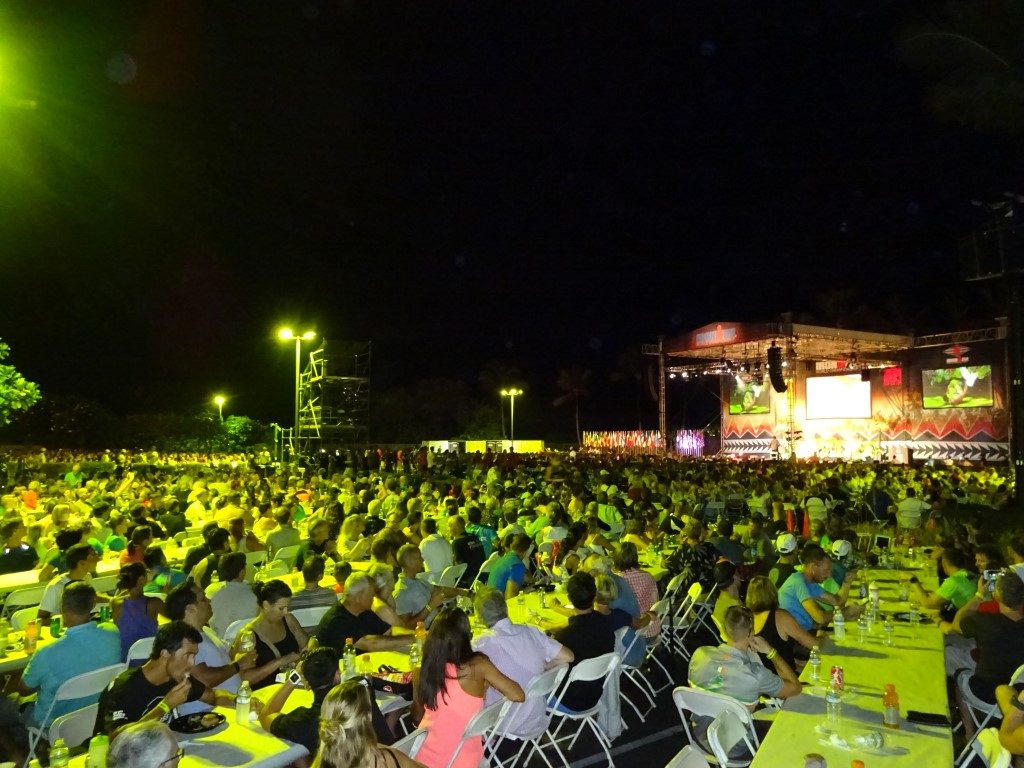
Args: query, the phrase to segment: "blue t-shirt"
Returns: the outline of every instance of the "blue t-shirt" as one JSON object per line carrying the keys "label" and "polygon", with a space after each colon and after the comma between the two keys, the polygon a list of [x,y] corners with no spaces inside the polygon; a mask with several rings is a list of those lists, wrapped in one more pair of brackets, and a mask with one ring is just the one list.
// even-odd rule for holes
{"label": "blue t-shirt", "polygon": [[470,524],[466,526],[467,532],[477,537],[484,547],[486,557],[490,557],[493,551],[493,543],[497,536],[497,531],[487,526]]}
{"label": "blue t-shirt", "polygon": [[807,599],[815,599],[827,593],[821,585],[807,580],[802,572],[794,572],[785,582],[779,591],[779,606],[790,613],[802,628],[809,631],[816,625],[814,621],[803,605],[803,601]]}
{"label": "blue t-shirt", "polygon": [[510,579],[521,587],[525,578],[526,568],[524,563],[515,552],[509,552],[500,558],[492,567],[487,580],[488,586],[505,593],[507,584]]}
{"label": "blue t-shirt", "polygon": [[634,618],[639,617],[640,613],[639,603],[631,585],[622,577],[614,573],[610,573],[609,575],[617,585],[618,593],[617,598],[610,603],[609,608],[622,610]]}

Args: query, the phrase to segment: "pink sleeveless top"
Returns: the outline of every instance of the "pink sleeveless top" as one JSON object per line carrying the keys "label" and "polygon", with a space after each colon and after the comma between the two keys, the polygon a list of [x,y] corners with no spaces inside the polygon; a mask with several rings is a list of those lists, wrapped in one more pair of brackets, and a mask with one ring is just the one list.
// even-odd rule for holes
{"label": "pink sleeveless top", "polygon": [[[484,699],[466,693],[457,680],[458,669],[455,664],[448,663],[445,672],[447,679],[444,694],[438,694],[435,710],[427,708],[419,726],[427,729],[427,736],[416,759],[429,768],[446,768],[449,760],[457,748],[468,721],[483,709]],[[451,768],[476,768],[483,757],[482,738],[478,737],[465,743]]]}

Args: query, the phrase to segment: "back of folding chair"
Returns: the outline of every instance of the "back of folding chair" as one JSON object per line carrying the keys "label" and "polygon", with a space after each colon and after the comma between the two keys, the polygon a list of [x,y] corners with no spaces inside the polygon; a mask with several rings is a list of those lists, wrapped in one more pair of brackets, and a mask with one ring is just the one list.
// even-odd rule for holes
{"label": "back of folding chair", "polygon": [[403,753],[414,761],[427,736],[427,729],[423,728],[418,728],[392,744],[391,747]]}
{"label": "back of folding chair", "polygon": [[710,768],[710,765],[703,755],[688,744],[681,749],[666,765],[665,768]]}
{"label": "back of folding chair", "polygon": [[507,700],[502,699],[486,707],[474,716],[467,724],[463,732],[460,742],[447,763],[447,768],[451,768],[468,740],[482,737],[486,746],[487,737],[494,729],[506,708],[511,703]]}
{"label": "back of folding chair", "polygon": [[753,756],[754,750],[753,745],[748,741],[746,728],[731,710],[724,710],[717,715],[707,731],[707,739],[714,755],[721,766],[744,764],[749,763],[749,760],[730,759],[729,754],[737,744],[744,743],[751,756]]}

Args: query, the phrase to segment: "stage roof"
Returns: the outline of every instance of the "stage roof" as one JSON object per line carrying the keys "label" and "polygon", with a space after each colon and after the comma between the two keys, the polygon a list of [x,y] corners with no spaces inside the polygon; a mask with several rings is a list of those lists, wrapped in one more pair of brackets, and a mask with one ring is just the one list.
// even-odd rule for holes
{"label": "stage roof", "polygon": [[912,336],[859,331],[793,323],[751,323],[715,322],[665,342],[664,349],[670,364],[686,364],[700,361],[717,362],[724,359],[736,362],[762,361],[773,340],[787,358],[808,361],[848,359],[862,359],[877,364],[894,364],[898,362],[898,353],[913,346],[914,340]]}

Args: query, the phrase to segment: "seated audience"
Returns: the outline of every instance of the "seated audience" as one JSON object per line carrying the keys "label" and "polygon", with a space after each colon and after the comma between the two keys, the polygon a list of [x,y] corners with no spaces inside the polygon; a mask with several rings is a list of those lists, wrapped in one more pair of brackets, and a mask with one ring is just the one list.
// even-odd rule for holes
{"label": "seated audience", "polygon": [[[93,621],[91,615],[96,603],[96,593],[92,586],[82,580],[67,584],[62,594],[60,611],[65,629],[63,635],[54,642],[40,646],[32,656],[20,679],[19,690],[24,696],[37,692],[37,697],[27,716],[31,725],[47,730],[54,719],[97,702],[97,696],[54,702],[54,696],[62,684],[73,677],[119,663],[123,660],[118,629],[110,623],[99,624]],[[53,709],[49,717],[43,720],[52,703]]]}
{"label": "seated audience", "polygon": [[[427,736],[417,757],[429,768],[445,768],[457,748],[468,721],[483,708],[485,691],[490,686],[512,701],[524,701],[524,694],[520,685],[501,672],[485,654],[473,652],[469,621],[463,610],[457,608],[441,612],[433,624],[424,644],[422,668],[414,672],[414,712],[425,710],[419,726],[427,730]],[[451,768],[476,768],[483,757],[483,742],[479,736],[462,745]]]}
{"label": "seated audience", "polygon": [[148,573],[144,564],[136,562],[129,562],[121,567],[117,587],[118,591],[111,603],[113,621],[117,626],[120,633],[122,653],[122,661],[126,659],[130,647],[139,639],[152,637],[156,634],[158,618],[164,602],[158,598],[144,595],[144,588],[148,581]]}
{"label": "seated audience", "polygon": [[184,753],[174,734],[163,722],[154,720],[126,725],[110,743],[106,757],[106,768],[177,768]]}
{"label": "seated audience", "polygon": [[[571,577],[567,584],[567,595],[576,613],[571,616],[566,627],[554,633],[553,637],[573,653],[575,663],[612,652],[615,648],[614,632],[605,617],[593,609],[596,596],[596,581],[590,573],[579,572]],[[582,682],[576,682],[563,694],[562,707],[572,711],[582,711],[594,706],[600,697],[603,685],[601,680]]]}
{"label": "seated audience", "polygon": [[93,572],[100,557],[90,545],[83,543],[78,543],[68,548],[65,558],[68,568],[67,572],[55,577],[50,581],[41,597],[37,616],[39,621],[44,623],[49,621],[52,615],[59,613],[62,594],[67,584],[73,581],[91,581]]}
{"label": "seated audience", "polygon": [[317,607],[332,606],[337,602],[338,597],[334,590],[326,587],[321,587],[320,583],[325,574],[325,559],[319,555],[306,556],[304,566],[300,569],[303,575],[304,587],[292,596],[290,610],[293,612],[300,609]]}
{"label": "seated audience", "polygon": [[353,572],[346,581],[343,601],[333,606],[322,619],[314,635],[319,645],[333,648],[341,654],[344,650],[346,639],[352,639],[357,650],[364,652],[391,650],[408,650],[414,635],[391,636],[392,627],[371,610],[376,592],[374,584],[366,573]]}
{"label": "seated audience", "polygon": [[251,632],[255,641],[256,661],[253,668],[242,672],[243,679],[248,680],[253,690],[275,683],[276,672],[292,669],[307,644],[307,636],[298,622],[289,612],[291,590],[285,582],[276,579],[256,585],[256,595],[260,613],[239,633],[232,649],[233,655],[237,656],[245,633]]}
{"label": "seated audience", "polygon": [[422,538],[419,545],[424,561],[426,573],[435,578],[441,574],[445,569],[453,564],[453,555],[450,543],[438,534],[437,519],[427,518],[421,522],[421,530]]}
{"label": "seated audience", "polygon": [[255,617],[259,611],[259,604],[251,586],[245,581],[246,571],[246,558],[244,554],[235,552],[221,555],[217,567],[219,582],[211,585],[205,591],[211,602],[213,613],[211,625],[216,635],[223,637],[234,622]]}
{"label": "seated audience", "polygon": [[500,591],[507,597],[516,597],[525,583],[527,572],[525,560],[533,545],[531,539],[525,534],[518,534],[511,537],[508,551],[492,564],[487,580],[487,586]]}
{"label": "seated audience", "polygon": [[[753,634],[760,636],[771,647],[776,649],[789,666],[796,670],[795,646],[799,645],[808,650],[816,646],[821,646],[823,642],[800,626],[790,613],[779,607],[777,588],[767,577],[758,576],[751,579],[747,589],[745,604],[752,611],[754,622]],[[762,657],[762,663],[766,663],[768,658]]]}

